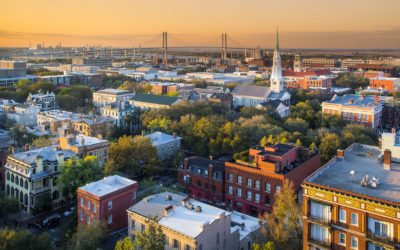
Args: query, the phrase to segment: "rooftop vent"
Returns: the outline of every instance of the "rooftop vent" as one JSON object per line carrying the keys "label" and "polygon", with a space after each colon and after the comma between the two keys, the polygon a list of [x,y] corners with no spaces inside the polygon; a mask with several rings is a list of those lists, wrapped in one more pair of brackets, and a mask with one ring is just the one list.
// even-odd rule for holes
{"label": "rooftop vent", "polygon": [[186,208],[190,210],[194,209],[193,208],[193,204],[192,203],[188,203],[187,205],[186,203]]}
{"label": "rooftop vent", "polygon": [[196,212],[201,212],[202,211],[201,206],[196,206],[195,209]]}
{"label": "rooftop vent", "polygon": [[172,196],[169,194],[166,195],[166,200],[172,200]]}

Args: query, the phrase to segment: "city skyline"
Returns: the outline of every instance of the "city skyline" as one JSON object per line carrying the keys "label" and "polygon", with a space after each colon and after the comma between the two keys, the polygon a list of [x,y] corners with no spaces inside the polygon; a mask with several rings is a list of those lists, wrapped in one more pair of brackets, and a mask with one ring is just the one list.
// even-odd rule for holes
{"label": "city skyline", "polygon": [[237,0],[213,2],[209,0],[204,0],[200,6],[197,2],[175,0],[166,2],[159,0],[140,2],[124,0],[113,1],[113,4],[105,0],[80,2],[76,0],[66,1],[42,0],[34,1],[20,0],[0,3],[0,46],[19,47],[44,43],[51,46],[61,43],[66,46],[77,46],[92,45],[124,47],[149,46],[161,46],[161,32],[167,31],[169,35],[169,46],[220,46],[220,33],[228,33],[228,47],[274,47],[274,30],[279,24],[282,39],[281,44],[282,48],[397,48],[400,43],[400,27],[398,23],[396,12],[400,4],[397,0],[387,0],[379,2],[372,0],[336,1],[334,5],[327,6],[319,1],[307,0],[297,1],[285,0],[277,2],[253,0],[246,2]]}

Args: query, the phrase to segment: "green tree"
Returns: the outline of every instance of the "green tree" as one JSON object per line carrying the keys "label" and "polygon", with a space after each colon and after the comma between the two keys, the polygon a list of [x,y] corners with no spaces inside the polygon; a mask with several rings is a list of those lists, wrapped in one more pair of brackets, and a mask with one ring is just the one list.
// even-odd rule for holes
{"label": "green tree", "polygon": [[46,137],[40,137],[36,139],[32,142],[32,146],[33,145],[37,148],[41,148],[46,147],[52,145],[52,140]]}
{"label": "green tree", "polygon": [[82,225],[79,226],[77,231],[72,237],[69,243],[68,249],[79,250],[95,250],[101,247],[103,242],[107,238],[107,233],[106,226],[104,222],[99,222],[96,226],[92,224]]}
{"label": "green tree", "polygon": [[301,249],[302,231],[302,226],[301,221],[302,217],[301,208],[296,201],[297,197],[292,183],[286,180],[280,191],[275,194],[275,200],[271,214],[265,213],[262,220],[262,230],[265,235],[267,240],[273,241],[279,249],[294,249],[296,244],[298,249]]}
{"label": "green tree", "polygon": [[29,87],[31,84],[32,83],[31,80],[27,79],[23,79],[19,80],[17,84],[13,85],[17,88]]}
{"label": "green tree", "polygon": [[64,162],[60,169],[60,174],[59,179],[57,185],[59,185],[62,193],[64,197],[76,196],[76,189],[88,183],[99,180],[103,177],[102,173],[102,169],[99,165],[96,157],[92,156],[88,156],[84,159],[73,158]]}
{"label": "green tree", "polygon": [[268,143],[268,138],[265,136],[261,139],[260,144],[262,146],[266,146]]}
{"label": "green tree", "polygon": [[136,242],[131,240],[130,237],[127,237],[122,240],[118,240],[115,247],[115,250],[135,250],[137,245]]}
{"label": "green tree", "polygon": [[171,120],[165,118],[159,119],[157,119],[157,118],[153,120],[148,123],[147,128],[155,129],[153,130],[155,131],[160,131],[166,133],[172,133],[171,129],[170,128]]}
{"label": "green tree", "polygon": [[339,136],[335,133],[327,133],[322,137],[321,142],[319,148],[321,151],[321,158],[323,163],[325,163],[329,161],[332,157],[336,155],[337,151],[337,150],[340,146],[340,140]]}
{"label": "green tree", "polygon": [[165,235],[163,233],[161,226],[157,224],[157,222],[153,220],[147,220],[146,223],[146,230],[145,230],[140,234],[137,230],[136,240],[138,249],[147,250],[163,250],[165,246],[165,243],[164,239]]}
{"label": "green tree", "polygon": [[53,249],[51,245],[51,241],[50,237],[46,234],[34,235],[29,232],[30,231],[24,230],[14,230],[6,228],[0,230],[0,250],[18,250],[22,249],[29,250],[35,250],[39,249],[44,250],[49,249],[49,250]]}
{"label": "green tree", "polygon": [[348,87],[352,89],[353,91],[359,88],[365,88],[369,86],[369,80],[357,75],[350,73],[340,73],[338,77],[333,80],[333,85],[339,87]]}
{"label": "green tree", "polygon": [[14,197],[6,196],[7,195],[2,195],[0,198],[0,219],[1,217],[4,221],[6,223],[9,215],[15,213],[19,211],[19,204],[18,200]]}
{"label": "green tree", "polygon": [[275,246],[274,242],[270,241],[264,244],[265,245],[261,244],[253,244],[253,250],[275,250]]}

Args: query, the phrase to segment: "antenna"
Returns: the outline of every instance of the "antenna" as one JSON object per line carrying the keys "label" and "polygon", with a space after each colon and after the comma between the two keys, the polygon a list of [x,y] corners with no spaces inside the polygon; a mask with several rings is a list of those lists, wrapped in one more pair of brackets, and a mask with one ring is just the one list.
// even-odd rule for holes
{"label": "antenna", "polygon": [[351,181],[354,181],[354,176],[355,172],[356,171],[352,170],[349,172],[351,176]]}

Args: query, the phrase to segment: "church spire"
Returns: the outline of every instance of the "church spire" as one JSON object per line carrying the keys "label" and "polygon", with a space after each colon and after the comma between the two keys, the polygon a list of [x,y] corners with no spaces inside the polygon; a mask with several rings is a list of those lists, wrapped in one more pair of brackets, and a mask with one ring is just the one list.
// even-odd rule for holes
{"label": "church spire", "polygon": [[276,45],[275,50],[278,51],[279,51],[279,33],[278,28],[277,26],[276,37]]}

